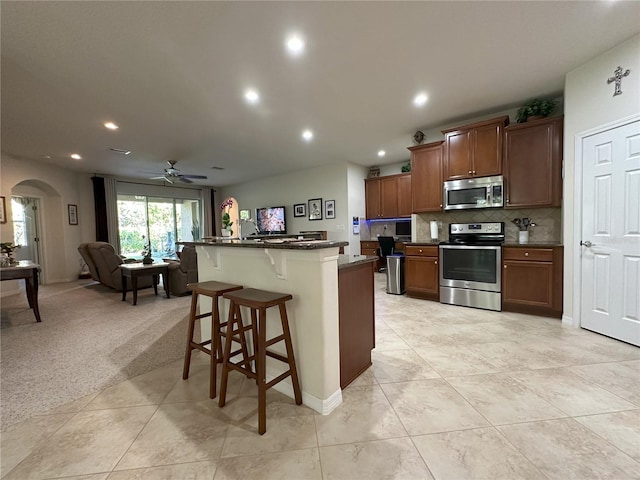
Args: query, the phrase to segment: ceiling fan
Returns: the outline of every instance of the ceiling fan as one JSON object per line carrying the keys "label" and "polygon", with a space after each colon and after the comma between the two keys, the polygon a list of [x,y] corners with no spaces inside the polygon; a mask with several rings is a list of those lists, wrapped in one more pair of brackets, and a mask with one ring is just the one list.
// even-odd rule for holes
{"label": "ceiling fan", "polygon": [[151,179],[162,179],[172,184],[177,180],[184,183],[193,183],[191,179],[207,179],[207,176],[199,175],[193,175],[181,174],[179,169],[175,168],[177,160],[170,160],[166,162],[168,163],[169,167],[164,169],[164,175],[156,177],[151,177]]}

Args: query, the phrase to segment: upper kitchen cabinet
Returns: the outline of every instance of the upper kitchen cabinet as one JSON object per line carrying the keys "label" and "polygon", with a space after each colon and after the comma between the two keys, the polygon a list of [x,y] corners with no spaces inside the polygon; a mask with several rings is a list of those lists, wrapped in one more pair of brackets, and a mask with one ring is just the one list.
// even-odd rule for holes
{"label": "upper kitchen cabinet", "polygon": [[562,185],[563,117],[554,117],[508,126],[505,130],[505,185],[506,189],[505,202],[505,208],[542,207],[561,207]]}
{"label": "upper kitchen cabinet", "polygon": [[508,115],[489,120],[442,131],[445,136],[444,147],[443,177],[445,181],[458,179],[498,175],[502,174],[502,147],[503,131],[509,120]]}
{"label": "upper kitchen cabinet", "polygon": [[365,179],[366,215],[367,219],[388,218],[394,218],[402,216],[410,216],[411,212],[411,174],[399,174],[382,177],[376,177]]}
{"label": "upper kitchen cabinet", "polygon": [[442,167],[443,155],[443,141],[408,148],[411,152],[411,182],[412,212],[416,213],[438,211],[442,211],[443,185]]}

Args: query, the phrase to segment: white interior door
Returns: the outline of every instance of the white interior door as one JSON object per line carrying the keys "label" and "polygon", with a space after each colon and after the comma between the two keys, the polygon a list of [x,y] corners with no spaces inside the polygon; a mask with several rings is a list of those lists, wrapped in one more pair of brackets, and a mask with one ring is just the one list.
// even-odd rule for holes
{"label": "white interior door", "polygon": [[582,216],[581,297],[582,327],[635,345],[640,345],[640,120],[601,132],[583,139]]}

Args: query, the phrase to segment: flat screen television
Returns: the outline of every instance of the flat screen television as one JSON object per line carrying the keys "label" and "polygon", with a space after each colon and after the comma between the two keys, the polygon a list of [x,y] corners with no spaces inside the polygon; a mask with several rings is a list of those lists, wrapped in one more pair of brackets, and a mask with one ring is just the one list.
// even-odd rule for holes
{"label": "flat screen television", "polygon": [[284,205],[277,207],[264,207],[256,209],[256,224],[261,234],[286,234],[285,209]]}

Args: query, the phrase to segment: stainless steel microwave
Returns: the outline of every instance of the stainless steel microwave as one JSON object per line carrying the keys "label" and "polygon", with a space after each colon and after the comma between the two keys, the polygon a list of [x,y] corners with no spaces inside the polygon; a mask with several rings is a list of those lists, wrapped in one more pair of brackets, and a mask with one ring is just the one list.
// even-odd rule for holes
{"label": "stainless steel microwave", "polygon": [[496,208],[503,207],[503,193],[504,189],[503,176],[494,176],[490,177],[485,177],[450,181],[444,182],[443,197],[444,210],[468,209],[481,208]]}

